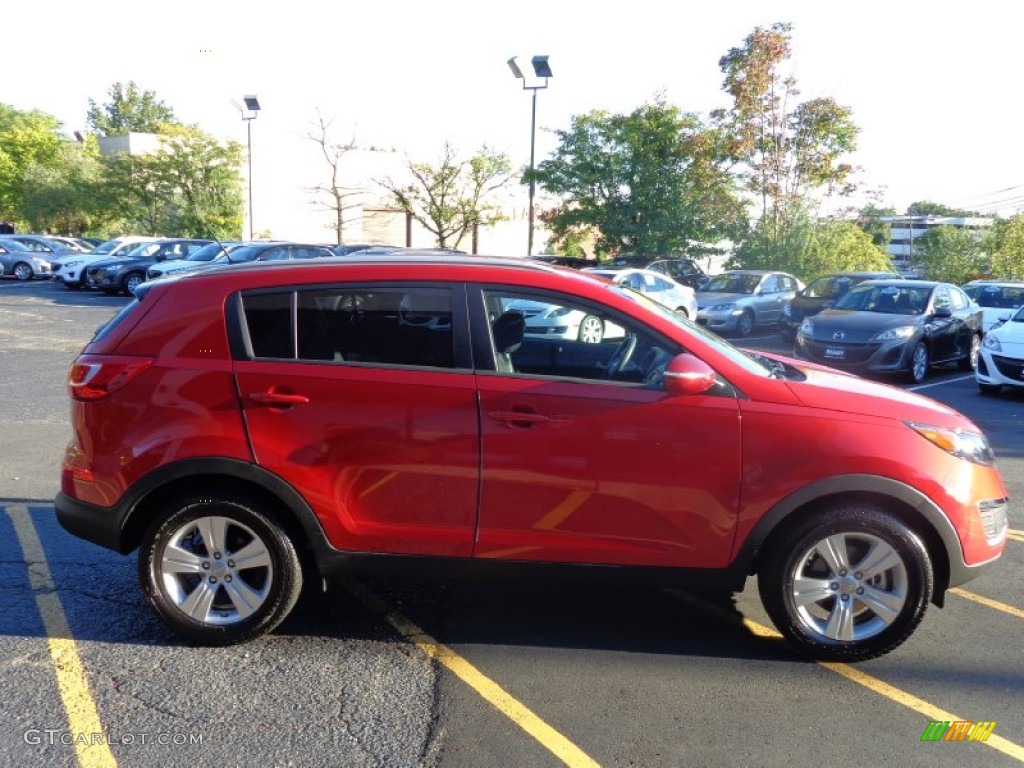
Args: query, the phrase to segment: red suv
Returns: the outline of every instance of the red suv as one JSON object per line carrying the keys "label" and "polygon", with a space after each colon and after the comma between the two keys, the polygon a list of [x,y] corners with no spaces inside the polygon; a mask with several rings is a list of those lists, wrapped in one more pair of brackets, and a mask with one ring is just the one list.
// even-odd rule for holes
{"label": "red suv", "polygon": [[[733,590],[757,573],[762,600],[776,625],[799,649],[817,658],[859,660],[889,652],[911,635],[930,601],[941,606],[946,589],[970,580],[1000,555],[1007,532],[1007,493],[985,436],[962,414],[924,397],[808,363],[744,352],[638,293],[579,273],[526,260],[410,254],[233,267],[150,284],[88,343],[68,374],[74,434],[64,460],[56,516],[70,533],[123,553],[139,549],[139,574],[145,598],[168,625],[192,642],[224,646],[273,630],[293,607],[305,577],[373,566],[426,568],[455,559],[474,568],[551,563],[611,566],[664,579],[721,576]],[[600,344],[530,332],[531,317],[516,307],[547,304],[551,315],[594,314],[605,324]]]}

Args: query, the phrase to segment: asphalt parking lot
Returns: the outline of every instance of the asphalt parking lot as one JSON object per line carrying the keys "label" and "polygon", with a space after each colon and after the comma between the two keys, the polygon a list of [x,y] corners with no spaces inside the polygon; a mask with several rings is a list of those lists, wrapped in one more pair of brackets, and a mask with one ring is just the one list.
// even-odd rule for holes
{"label": "asphalt parking lot", "polygon": [[[229,765],[364,766],[853,766],[874,765],[1005,766],[1024,764],[1024,669],[1019,638],[1024,625],[1024,428],[1024,394],[981,397],[971,377],[954,369],[934,371],[918,391],[963,411],[989,434],[1011,495],[1011,541],[995,569],[949,595],[945,609],[932,608],[911,640],[885,658],[853,665],[811,663],[786,650],[762,610],[753,579],[735,598],[589,583],[430,582],[404,579],[349,580],[309,594],[275,634],[244,646],[208,650],[184,646],[155,619],[139,598],[134,560],[81,542],[62,531],[52,516],[61,456],[69,434],[65,388],[66,368],[95,328],[128,300],[69,290],[52,283],[0,281],[0,561],[4,607],[0,617],[4,694],[0,699],[0,765],[181,766]],[[987,742],[922,742],[930,721],[995,722]],[[743,343],[760,349],[787,351],[778,336],[763,333]]]}

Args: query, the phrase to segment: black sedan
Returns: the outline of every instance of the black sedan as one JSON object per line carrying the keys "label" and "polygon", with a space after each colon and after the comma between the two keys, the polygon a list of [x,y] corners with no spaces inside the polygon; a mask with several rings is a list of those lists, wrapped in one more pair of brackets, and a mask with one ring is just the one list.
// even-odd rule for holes
{"label": "black sedan", "polygon": [[893,279],[865,281],[849,291],[831,308],[804,319],[797,333],[794,354],[798,357],[836,368],[887,373],[905,373],[915,382],[922,382],[931,365],[957,362],[964,371],[976,367],[982,332],[982,310],[959,287],[946,283]]}
{"label": "black sedan", "polygon": [[865,280],[899,278],[898,273],[888,272],[843,272],[823,275],[813,280],[803,289],[797,292],[793,299],[785,304],[779,326],[780,332],[787,339],[794,340],[804,318],[814,315],[823,310],[831,307],[852,288]]}

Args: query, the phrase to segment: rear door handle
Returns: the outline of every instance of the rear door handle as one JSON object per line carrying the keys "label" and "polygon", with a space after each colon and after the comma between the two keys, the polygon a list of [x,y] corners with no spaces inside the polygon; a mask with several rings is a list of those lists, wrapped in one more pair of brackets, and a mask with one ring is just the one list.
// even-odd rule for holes
{"label": "rear door handle", "polygon": [[285,406],[305,404],[309,403],[309,397],[298,394],[290,394],[268,391],[266,392],[257,392],[249,394],[249,399],[256,402],[271,405]]}
{"label": "rear door handle", "polygon": [[534,412],[528,412],[513,410],[507,410],[505,411],[492,411],[487,414],[490,418],[518,427],[526,427],[549,422],[552,420],[547,416]]}

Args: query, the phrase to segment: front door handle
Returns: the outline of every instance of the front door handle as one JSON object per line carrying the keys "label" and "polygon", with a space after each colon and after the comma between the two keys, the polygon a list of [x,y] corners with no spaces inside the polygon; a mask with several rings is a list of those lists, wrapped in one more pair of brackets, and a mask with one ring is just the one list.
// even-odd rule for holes
{"label": "front door handle", "polygon": [[309,397],[298,394],[289,394],[270,391],[264,392],[257,392],[249,394],[249,399],[262,404],[266,404],[274,406],[289,406],[309,403]]}

